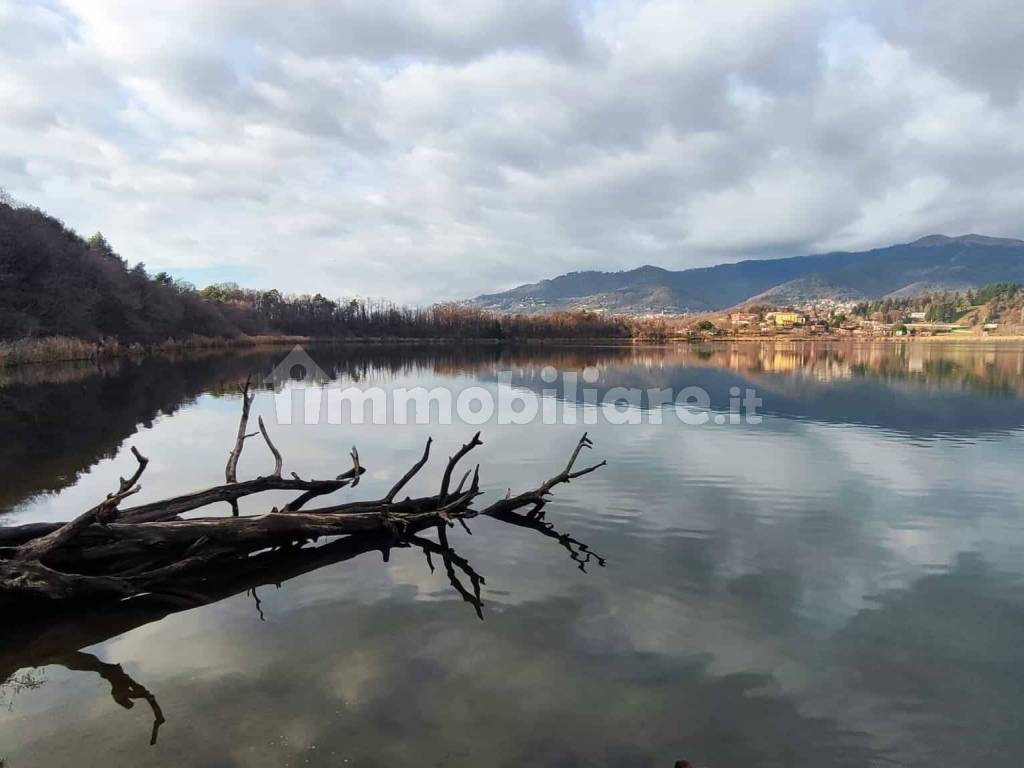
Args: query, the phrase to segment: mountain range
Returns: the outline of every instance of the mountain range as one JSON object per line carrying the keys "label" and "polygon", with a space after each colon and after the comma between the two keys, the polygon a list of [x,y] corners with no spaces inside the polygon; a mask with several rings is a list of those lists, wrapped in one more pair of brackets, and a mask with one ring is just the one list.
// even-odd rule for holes
{"label": "mountain range", "polygon": [[590,309],[633,314],[713,311],[753,302],[780,305],[801,304],[825,299],[846,300],[922,295],[944,290],[963,291],[1001,281],[1024,282],[1024,240],[970,234],[957,237],[930,235],[911,242],[860,252],[842,252],[773,259],[753,260],[675,271],[649,265],[621,272],[582,271],[570,273],[498,293],[482,295],[471,301],[472,305],[496,311],[530,313],[569,309]]}

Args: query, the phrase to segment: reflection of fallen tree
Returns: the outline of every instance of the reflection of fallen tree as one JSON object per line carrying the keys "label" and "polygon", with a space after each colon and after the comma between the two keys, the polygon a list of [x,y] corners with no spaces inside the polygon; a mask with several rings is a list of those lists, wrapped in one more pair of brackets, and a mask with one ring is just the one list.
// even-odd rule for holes
{"label": "reflection of fallen tree", "polygon": [[588,546],[568,534],[558,532],[552,523],[546,521],[543,509],[544,504],[538,504],[528,514],[521,514],[511,510],[493,509],[486,513],[491,517],[516,526],[532,529],[544,536],[553,539],[569,552],[570,557],[581,571],[586,572],[586,566],[595,561],[602,568],[606,562],[604,558],[590,550]]}
{"label": "reflection of fallen tree", "polygon": [[[398,500],[398,493],[428,462],[431,444],[428,440],[422,456],[381,499],[304,509],[313,499],[356,484],[364,471],[355,448],[350,455],[354,466],[333,480],[303,480],[294,472],[289,480],[281,476],[283,460],[260,419],[258,432],[246,433],[251,398],[248,383],[241,389],[243,406],[237,438],[227,464],[225,485],[123,510],[120,503],[137,491],[148,460],[132,448],[138,465],[135,473],[97,505],[68,523],[46,523],[0,528],[0,603],[8,612],[8,626],[0,643],[0,681],[11,681],[19,669],[53,665],[95,672],[110,683],[113,699],[126,708],[141,699],[148,703],[154,715],[152,741],[164,717],[154,696],[115,664],[108,664],[80,650],[171,614],[246,592],[252,594],[262,615],[257,589],[377,550],[387,559],[392,548],[422,549],[432,570],[438,558],[451,585],[482,619],[481,576],[448,543],[447,528],[480,514],[539,532],[562,545],[583,571],[589,562],[605,563],[578,540],[556,531],[544,518],[544,507],[553,488],[597,469],[605,462],[575,470],[580,452],[592,444],[584,433],[563,469],[537,487],[478,508],[472,504],[480,494],[478,465],[452,487],[457,464],[481,442],[477,434],[448,460],[436,495]],[[276,461],[272,475],[239,482],[234,469],[245,440],[260,433]],[[258,516],[238,516],[237,499],[269,490],[293,490],[299,494],[283,507]],[[229,517],[182,518],[183,514],[217,502],[227,502],[234,513]],[[314,546],[319,537],[332,537],[328,543]],[[436,529],[437,542],[422,534]]]}
{"label": "reflection of fallen tree", "polygon": [[[20,670],[52,665],[97,673],[110,684],[113,699],[128,709],[138,700],[145,700],[153,712],[152,744],[165,718],[154,695],[124,672],[120,665],[103,662],[82,650],[173,614],[244,593],[251,594],[262,617],[258,590],[267,586],[279,586],[290,579],[376,551],[387,561],[392,549],[418,548],[424,552],[432,573],[439,558],[451,587],[483,618],[481,592],[484,577],[450,546],[447,535],[448,521],[421,521],[401,531],[382,531],[339,538],[319,546],[286,545],[268,549],[245,558],[228,559],[195,573],[182,575],[174,590],[150,593],[113,603],[98,612],[92,603],[80,601],[35,604],[11,617],[10,628],[0,640],[0,681],[13,681]],[[605,561],[576,539],[556,531],[539,510],[529,515],[496,508],[487,514],[503,522],[536,531],[565,547],[582,571],[591,560],[603,566]],[[435,529],[437,542],[425,535]]]}
{"label": "reflection of fallen tree", "polygon": [[159,728],[165,721],[162,711],[155,697],[146,688],[139,684],[125,672],[119,664],[103,662],[92,654],[81,651],[76,651],[51,658],[48,663],[61,666],[73,671],[94,672],[111,685],[111,697],[121,706],[127,709],[133,708],[136,700],[145,700],[153,713],[153,721],[150,741],[151,745],[156,743]]}

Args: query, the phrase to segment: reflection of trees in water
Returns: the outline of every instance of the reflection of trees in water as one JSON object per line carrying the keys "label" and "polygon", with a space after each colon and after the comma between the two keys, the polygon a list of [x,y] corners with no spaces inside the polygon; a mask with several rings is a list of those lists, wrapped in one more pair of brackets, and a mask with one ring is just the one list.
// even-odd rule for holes
{"label": "reflection of trees in water", "polygon": [[[257,377],[268,374],[289,351],[285,348],[242,353],[157,356],[140,360],[109,361],[104,363],[25,366],[2,373],[0,392],[0,459],[3,481],[0,485],[0,515],[34,494],[58,491],[75,483],[80,473],[102,460],[113,457],[124,440],[141,425],[148,427],[160,414],[170,414],[202,394],[237,395],[237,382],[252,374]],[[325,346],[310,348],[315,361],[334,378],[361,381],[377,376],[407,375],[431,371],[447,374],[540,363],[563,367],[582,366],[599,359],[629,359],[630,348],[529,350],[493,345],[463,345],[455,348],[441,345],[397,346]]]}
{"label": "reflection of trees in water", "polygon": [[45,682],[45,676],[42,670],[33,668],[34,669],[25,669],[13,674],[5,680],[0,681],[0,707],[5,707],[9,711],[13,711],[15,699],[22,691],[34,690],[42,687]]}
{"label": "reflection of trees in water", "polygon": [[[251,373],[255,378],[269,374],[289,350],[275,349],[242,353],[157,356],[140,360],[106,361],[100,364],[30,365],[4,372],[0,388],[0,432],[6,439],[0,443],[0,515],[33,495],[58,491],[74,484],[81,473],[102,460],[115,456],[122,443],[141,425],[147,428],[158,415],[171,414],[203,393],[237,396],[237,383]],[[581,367],[602,360],[629,360],[632,352],[628,347],[530,349],[495,345],[437,345],[351,346],[329,345],[309,349],[317,364],[334,379],[360,382],[381,376],[411,375],[433,371],[446,375],[541,364],[562,368]]]}
{"label": "reflection of trees in water", "polygon": [[79,474],[102,459],[113,457],[122,443],[141,424],[148,427],[159,414],[170,414],[219,382],[244,378],[252,363],[247,358],[226,356],[175,360],[159,358],[95,367],[90,375],[83,376],[81,366],[74,366],[72,378],[59,376],[47,383],[13,384],[0,389],[0,432],[6,439],[0,442],[0,464],[3,468],[3,481],[0,485],[0,512],[6,511],[33,494],[56,491],[74,484]]}
{"label": "reflection of trees in water", "polygon": [[581,370],[590,365],[620,363],[626,365],[633,364],[636,358],[636,348],[629,346],[578,347],[559,345],[543,346],[462,345],[457,347],[420,345],[370,348],[313,347],[308,350],[321,368],[330,374],[332,379],[361,382],[369,379],[430,373],[449,376],[521,368],[551,366],[559,370]]}
{"label": "reflection of trees in water", "polygon": [[[1011,666],[1019,649],[1020,629],[1013,617],[1021,615],[1019,601],[1007,600],[1007,584],[984,572],[977,573],[962,562],[952,575],[927,577],[914,586],[880,602],[879,611],[860,614],[836,639],[836,647],[851,670],[851,687],[906,706],[905,718],[921,735],[921,743],[932,745],[938,759],[969,764],[977,755],[1018,754],[1022,751],[1016,693],[1023,684]],[[780,764],[824,765],[831,764],[867,765],[871,756],[834,747],[844,738],[857,744],[857,733],[834,733],[835,724],[826,719],[808,720],[785,700],[762,695],[772,680],[753,675],[714,676],[702,674],[697,667],[691,675],[657,656],[643,660],[645,672],[666,682],[653,690],[629,691],[656,723],[666,719],[668,712],[679,713],[679,739],[689,738],[684,755],[708,754],[710,746],[700,747],[700,738],[722,750],[734,749],[735,762],[715,764],[759,764],[756,758],[764,755],[736,740],[727,749],[712,743],[714,732],[734,734],[741,729],[763,740],[763,749],[782,748],[781,741],[817,740],[817,753],[802,743],[784,744],[804,757]],[[118,665],[85,658],[80,649],[198,604],[194,595],[179,595],[173,602],[152,600],[99,615],[66,616],[60,619],[73,641],[58,643],[52,638],[65,630],[51,623],[51,636],[20,618],[6,621],[5,638],[0,641],[0,679],[10,670],[36,664],[59,664],[64,659],[84,670],[92,663],[117,678]],[[561,369],[597,364],[603,368],[602,382],[648,380],[655,384],[678,380],[693,383],[688,374],[702,357],[688,351],[639,349],[560,352],[560,363],[552,363],[546,352],[504,352],[494,349],[449,355],[444,363],[452,373],[508,368],[511,360],[528,369],[551,363]],[[561,653],[545,657],[543,645],[558,648],[558,631],[579,631],[571,606],[530,605],[530,613],[515,618],[536,620],[539,612],[552,608],[544,627],[535,626],[538,638],[528,651],[555,681],[573,684],[564,686],[579,702],[566,697],[555,710],[568,712],[607,695],[607,679],[635,682],[634,659],[606,654],[581,655],[572,668]],[[128,376],[154,392],[132,393],[129,407],[161,408],[173,392],[233,392],[236,381],[250,371],[269,371],[279,355],[230,356],[192,367],[189,375],[158,367],[152,375],[138,371],[150,363],[127,363],[119,370],[73,379],[88,384],[87,399],[107,392],[98,410],[116,401],[118,387],[99,388],[89,378]],[[346,549],[280,551],[262,574],[226,574],[224,586],[202,595],[209,603],[250,590],[261,590],[311,569],[376,551],[388,552],[391,547],[416,547],[415,541],[396,543],[383,538],[361,553]],[[381,355],[375,352],[322,353],[313,349],[314,357],[335,371],[355,370],[373,375],[439,370],[433,363],[436,348]],[[883,408],[907,411],[902,401],[890,403],[891,388],[883,386],[890,375],[872,376],[872,370],[900,372],[891,375],[912,382],[922,374],[909,372],[910,357],[893,350],[894,359],[877,358],[874,364],[863,363],[863,380],[853,384],[874,387],[880,396],[864,404],[881,424],[892,424],[895,416]],[[436,551],[424,551],[446,576],[453,572],[462,590],[449,582],[475,613],[479,608],[481,573],[475,578],[462,570],[459,558]],[[576,746],[564,748],[585,750],[585,739],[601,726],[607,726],[608,741],[622,741],[624,749],[631,748],[628,736],[615,727],[631,721],[589,712],[591,730],[565,723],[565,740]],[[729,375],[724,369],[745,370],[729,364],[728,349],[702,350],[707,376]],[[857,418],[858,413],[849,411],[857,398],[830,388],[813,386],[813,391],[825,393],[835,404],[835,419]],[[460,679],[459,701],[486,701],[493,694],[486,681]],[[923,361],[928,376],[956,377],[974,369],[975,362],[956,360],[950,366]],[[111,694],[148,709],[145,686],[121,681],[117,690],[111,681]],[[846,350],[817,349],[810,354],[815,366],[844,365],[852,359]],[[552,530],[548,533],[582,566],[590,554],[585,546]],[[134,430],[134,423],[124,418],[113,432],[98,430],[81,438],[111,446],[121,441],[116,429]],[[744,358],[761,365],[765,380],[790,380],[781,370],[764,371],[777,357],[766,354]],[[496,632],[493,658],[513,657],[519,638],[503,638]],[[792,412],[827,414],[801,394],[787,406]],[[739,582],[737,592],[763,606],[765,594]],[[957,408],[964,419],[962,426],[977,426],[984,418]],[[412,663],[401,657],[395,661],[395,677],[408,672]],[[863,723],[866,731],[884,730],[891,721]],[[986,648],[988,661],[979,673],[977,648]],[[1007,357],[1000,355],[990,365],[1007,371]],[[670,730],[650,728],[648,743]],[[783,357],[801,359],[802,353],[787,348]],[[367,640],[387,638],[367,627]],[[1008,426],[1016,416],[1003,412],[1000,423]],[[722,387],[739,381],[734,375],[722,379]],[[730,732],[722,725],[724,719],[739,725]],[[164,391],[162,375],[176,377]],[[396,616],[388,615],[388,631],[393,631]],[[52,382],[65,393],[69,381]],[[907,674],[907,657],[918,660]],[[949,728],[949,722],[962,722],[963,728]],[[965,653],[971,653],[971,664],[962,663]],[[411,639],[398,649],[416,647]],[[951,707],[942,718],[933,712]],[[87,421],[85,429],[95,429],[96,421]],[[890,718],[887,706],[878,715]],[[776,589],[784,594],[785,582]],[[28,421],[18,429],[29,429]]]}
{"label": "reflection of trees in water", "polygon": [[1024,350],[1018,345],[987,346],[976,342],[962,344],[946,343],[909,343],[891,342],[868,344],[807,341],[803,342],[750,342],[684,347],[672,351],[676,364],[706,364],[745,373],[785,374],[827,382],[858,377],[905,381],[942,387],[977,389],[984,392],[1012,391],[1024,395]]}
{"label": "reflection of trees in water", "polygon": [[153,719],[149,743],[152,745],[156,743],[160,726],[166,722],[161,708],[155,696],[125,672],[119,664],[104,662],[92,654],[81,651],[74,651],[49,658],[46,664],[64,667],[70,671],[95,673],[110,685],[110,695],[117,704],[126,709],[133,709],[137,700],[145,701],[152,713]]}
{"label": "reflection of trees in water", "polygon": [[[699,383],[682,371],[702,368],[732,371],[747,376],[764,376],[755,383],[774,389],[791,381],[827,383],[854,379],[905,383],[912,387],[992,395],[1024,394],[1024,347],[910,343],[863,344],[755,342],[705,345],[576,347],[572,346],[444,345],[323,345],[308,349],[317,364],[335,380],[361,382],[421,374],[484,375],[512,369],[527,387],[540,382],[539,371],[546,365],[561,371],[580,371],[591,365],[603,370],[602,385],[666,387]],[[3,481],[0,485],[0,514],[35,494],[58,491],[74,483],[79,474],[102,459],[112,457],[139,424],[148,426],[157,415],[170,413],[203,393],[235,395],[237,382],[250,375],[267,375],[287,353],[284,348],[225,354],[212,352],[90,364],[25,366],[0,373],[0,431],[6,438],[0,445]],[[864,416],[853,420],[887,426],[885,421]],[[712,403],[728,403],[727,388]],[[823,388],[818,391],[840,400],[842,395]],[[799,402],[786,405],[803,416]],[[808,394],[802,390],[794,395],[798,400]],[[1010,414],[1003,422],[1016,423]]]}

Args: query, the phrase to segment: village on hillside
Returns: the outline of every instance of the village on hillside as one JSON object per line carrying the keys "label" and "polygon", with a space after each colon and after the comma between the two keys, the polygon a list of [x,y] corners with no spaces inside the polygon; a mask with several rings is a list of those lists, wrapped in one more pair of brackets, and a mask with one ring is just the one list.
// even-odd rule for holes
{"label": "village on hillside", "polygon": [[889,298],[873,301],[846,301],[826,299],[795,306],[751,305],[722,314],[705,316],[691,324],[691,334],[707,337],[734,337],[765,336],[854,338],[959,336],[963,337],[1016,336],[1024,334],[1024,287],[1013,283],[999,283],[979,289],[952,293],[946,292],[913,298]]}

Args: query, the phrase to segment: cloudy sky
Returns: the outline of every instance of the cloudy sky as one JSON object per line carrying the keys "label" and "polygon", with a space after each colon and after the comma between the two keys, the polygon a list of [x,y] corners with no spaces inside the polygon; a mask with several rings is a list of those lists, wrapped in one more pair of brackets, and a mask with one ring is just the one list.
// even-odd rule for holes
{"label": "cloudy sky", "polygon": [[465,297],[577,269],[622,269],[650,263],[672,268],[900,242],[931,232],[1024,236],[1024,4],[1017,0],[702,1],[650,2],[522,0],[412,0],[392,3],[315,0],[287,2],[175,0],[157,4],[128,0],[0,1],[0,185],[20,200],[40,206],[84,234],[101,229],[122,256],[203,284],[220,280],[332,295],[386,295],[408,303]]}

